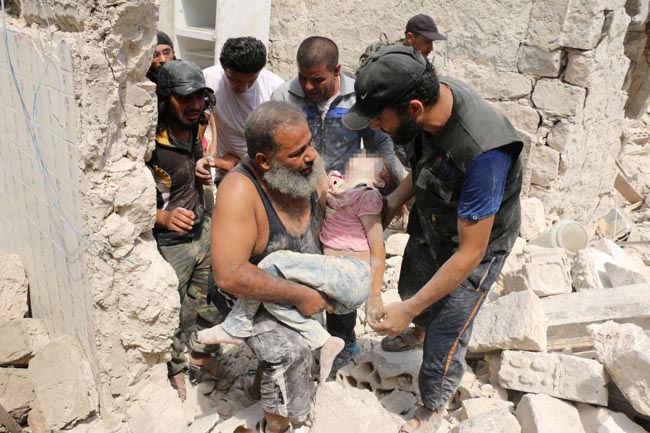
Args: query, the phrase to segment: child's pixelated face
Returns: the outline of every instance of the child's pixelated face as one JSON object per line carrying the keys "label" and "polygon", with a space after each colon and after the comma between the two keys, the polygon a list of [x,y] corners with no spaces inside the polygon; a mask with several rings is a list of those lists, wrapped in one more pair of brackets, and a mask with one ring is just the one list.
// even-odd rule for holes
{"label": "child's pixelated face", "polygon": [[362,150],[359,154],[351,158],[346,165],[346,178],[349,185],[354,186],[360,184],[365,184],[369,186],[377,185],[377,180],[380,179],[380,174],[384,165],[383,159],[380,157],[372,156],[367,154]]}

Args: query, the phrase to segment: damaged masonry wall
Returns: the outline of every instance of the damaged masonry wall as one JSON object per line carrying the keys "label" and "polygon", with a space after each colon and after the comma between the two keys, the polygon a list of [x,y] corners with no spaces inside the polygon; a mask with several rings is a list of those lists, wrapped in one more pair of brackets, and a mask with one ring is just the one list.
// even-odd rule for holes
{"label": "damaged masonry wall", "polygon": [[89,0],[79,1],[56,0],[39,2],[8,2],[8,51],[14,71],[10,67],[4,41],[0,40],[0,194],[4,206],[0,226],[0,250],[21,255],[30,281],[32,315],[45,321],[53,337],[67,334],[79,337],[92,366],[98,393],[103,425],[115,432],[159,432],[184,422],[180,402],[167,382],[166,359],[172,334],[178,320],[177,280],[172,269],[158,253],[151,232],[155,216],[155,192],[152,178],[144,164],[145,155],[152,147],[157,113],[154,86],[144,76],[149,65],[155,37],[158,6],[154,0]]}
{"label": "damaged masonry wall", "polygon": [[[629,63],[624,53],[624,40],[630,19],[625,10],[625,0],[513,0],[480,2],[475,0],[453,0],[410,2],[353,0],[323,3],[298,0],[279,0],[272,3],[270,60],[272,68],[286,78],[296,76],[295,53],[300,40],[315,34],[331,37],[339,45],[343,67],[349,72],[357,68],[358,58],[368,44],[378,41],[381,31],[392,41],[402,37],[407,20],[416,13],[426,13],[434,17],[440,30],[448,35],[448,46],[443,42],[434,42],[435,64],[440,73],[465,80],[509,118],[525,138],[526,173],[523,194],[541,198],[548,214],[556,218],[574,219],[594,229],[596,220],[611,204],[600,198],[611,192],[615,175],[614,158],[619,151],[626,94],[622,89]],[[639,78],[647,82],[647,75]]]}

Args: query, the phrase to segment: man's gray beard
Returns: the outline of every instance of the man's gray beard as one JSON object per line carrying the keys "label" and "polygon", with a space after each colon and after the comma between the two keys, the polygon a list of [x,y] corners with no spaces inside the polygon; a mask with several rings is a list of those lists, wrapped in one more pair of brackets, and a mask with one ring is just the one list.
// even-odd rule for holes
{"label": "man's gray beard", "polygon": [[263,176],[270,189],[290,197],[306,199],[310,197],[312,193],[316,191],[318,187],[319,182],[318,173],[314,170],[307,176],[292,171],[286,168],[273,159],[270,169]]}

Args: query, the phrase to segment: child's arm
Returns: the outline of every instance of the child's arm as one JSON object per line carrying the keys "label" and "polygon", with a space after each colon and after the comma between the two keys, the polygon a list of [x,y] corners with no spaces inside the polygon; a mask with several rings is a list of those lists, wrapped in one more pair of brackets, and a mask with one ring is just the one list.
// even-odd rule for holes
{"label": "child's arm", "polygon": [[359,216],[367,236],[370,252],[371,282],[371,288],[369,297],[366,303],[366,309],[367,319],[371,325],[378,322],[383,316],[383,303],[381,293],[385,264],[385,259],[386,255],[385,251],[382,224],[380,214]]}

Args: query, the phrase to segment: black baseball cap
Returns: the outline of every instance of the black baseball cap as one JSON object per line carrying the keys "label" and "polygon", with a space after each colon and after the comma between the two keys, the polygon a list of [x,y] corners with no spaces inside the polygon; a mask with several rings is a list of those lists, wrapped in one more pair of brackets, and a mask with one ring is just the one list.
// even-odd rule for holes
{"label": "black baseball cap", "polygon": [[412,17],[407,23],[405,31],[424,36],[428,39],[433,40],[447,40],[446,36],[438,32],[435,22],[432,17],[424,14],[419,14]]}
{"label": "black baseball cap", "polygon": [[426,68],[427,63],[419,51],[413,48],[400,45],[391,45],[378,50],[368,61],[358,73],[355,83],[356,102],[343,117],[343,124],[349,129],[357,131],[368,128],[371,122],[388,106],[409,92],[421,78]]}
{"label": "black baseball cap", "polygon": [[183,60],[172,60],[164,64],[160,69],[158,73],[158,88],[157,90],[160,95],[165,96],[172,92],[184,96],[188,95],[203,89],[213,93],[212,89],[206,86],[204,76],[202,71],[196,64]]}

